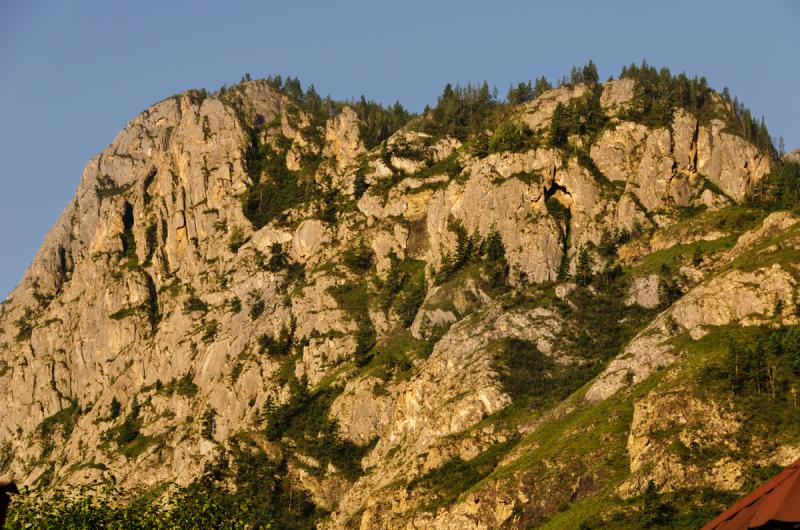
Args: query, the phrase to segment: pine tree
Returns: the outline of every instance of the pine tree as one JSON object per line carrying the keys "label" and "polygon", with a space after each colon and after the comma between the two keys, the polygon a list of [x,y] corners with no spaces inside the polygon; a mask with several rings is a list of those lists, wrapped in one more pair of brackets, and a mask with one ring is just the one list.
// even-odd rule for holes
{"label": "pine tree", "polygon": [[566,108],[562,103],[558,103],[552,115],[550,129],[550,142],[553,147],[563,147],[567,145],[569,127],[568,122],[569,117],[567,113]]}
{"label": "pine tree", "polygon": [[599,74],[595,64],[590,60],[588,64],[584,66],[582,73],[583,81],[588,84],[594,85],[599,83]]}
{"label": "pine tree", "polygon": [[119,415],[121,411],[121,403],[114,397],[111,402],[110,407],[110,419],[116,419]]}
{"label": "pine tree", "polygon": [[591,282],[593,277],[592,266],[592,260],[587,247],[583,247],[579,254],[576,269],[576,276],[575,274],[576,283],[580,286],[588,286]]}

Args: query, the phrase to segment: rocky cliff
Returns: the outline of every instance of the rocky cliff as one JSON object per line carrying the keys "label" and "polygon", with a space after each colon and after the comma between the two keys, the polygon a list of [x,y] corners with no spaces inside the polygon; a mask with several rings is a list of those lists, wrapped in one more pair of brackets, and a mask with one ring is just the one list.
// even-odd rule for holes
{"label": "rocky cliff", "polygon": [[[285,467],[283,480],[317,507],[315,522],[326,528],[488,528],[604,522],[631,511],[651,480],[664,496],[691,489],[736,492],[752,482],[757,470],[800,457],[796,428],[786,427],[768,436],[718,371],[724,337],[796,322],[800,223],[792,214],[743,205],[778,161],[730,126],[730,104],[712,92],[701,113],[677,105],[661,123],[637,118],[642,100],[634,78],[566,85],[492,114],[475,135],[450,134],[435,111],[416,117],[377,144],[365,135],[370,123],[354,105],[323,111],[269,81],[250,81],[211,96],[194,90],[163,100],[132,120],[83,172],[77,193],[46,238],[30,269],[0,309],[0,474],[34,486],[57,487],[115,478],[133,491],[153,491],[165,484],[215,480],[235,490],[240,455],[262,454]],[[578,116],[562,142],[556,139],[561,112]],[[600,116],[600,126],[587,128],[580,116]]]}

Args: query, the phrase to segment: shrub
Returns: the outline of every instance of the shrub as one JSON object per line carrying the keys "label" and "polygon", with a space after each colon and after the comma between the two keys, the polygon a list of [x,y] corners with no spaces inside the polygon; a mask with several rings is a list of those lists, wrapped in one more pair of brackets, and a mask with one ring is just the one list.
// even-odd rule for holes
{"label": "shrub", "polygon": [[438,136],[449,135],[462,140],[485,129],[487,124],[497,111],[497,104],[490,91],[488,84],[484,81],[483,85],[462,87],[458,85],[454,87],[448,83],[437,101],[437,105],[430,113],[427,120],[420,122],[420,128],[425,132]]}
{"label": "shrub", "polygon": [[188,312],[207,312],[208,308],[207,304],[194,294],[192,292],[184,303],[184,309]]}
{"label": "shrub", "polygon": [[329,407],[336,395],[330,388],[311,393],[305,379],[299,380],[292,378],[290,382],[290,398],[284,403],[265,411],[266,426],[265,431],[268,439],[275,442],[287,436],[295,443],[298,449],[316,458],[323,466],[329,463],[334,464],[346,478],[353,480],[362,473],[360,461],[372,445],[360,447],[339,437],[337,421],[328,418]]}
{"label": "shrub", "polygon": [[369,184],[366,179],[366,175],[369,167],[367,161],[363,160],[359,166],[355,174],[353,186],[353,195],[356,200],[358,200],[362,197],[369,187]]}
{"label": "shrub", "polygon": [[251,320],[254,320],[261,316],[264,311],[266,307],[265,303],[257,291],[254,290],[250,292],[249,297],[250,308],[249,313]]}
{"label": "shrub", "polygon": [[438,507],[452,504],[462,492],[466,491],[492,472],[496,468],[502,457],[515,446],[520,438],[512,437],[506,441],[494,445],[470,460],[466,461],[457,456],[441,465],[414,479],[408,485],[408,490],[424,489],[425,493],[424,498],[426,502],[421,509],[425,511],[435,512]]}
{"label": "shrub", "polygon": [[238,314],[241,310],[241,302],[240,298],[236,297],[231,298],[228,303],[230,309],[234,314]]}
{"label": "shrub", "polygon": [[195,383],[194,385],[193,378],[194,374],[190,371],[183,375],[183,376],[173,383],[174,392],[185,397],[193,397],[198,393],[199,389]]}
{"label": "shrub", "polygon": [[285,252],[284,252],[282,244],[276,242],[272,244],[270,248],[271,252],[271,255],[267,265],[267,269],[272,272],[277,272],[287,268],[289,264],[289,259]]}
{"label": "shrub", "polygon": [[356,337],[356,346],[354,354],[355,363],[359,367],[363,367],[370,363],[372,356],[372,350],[375,345],[377,335],[371,320],[368,315],[364,315],[359,319]]}
{"label": "shrub", "polygon": [[583,247],[579,254],[576,268],[575,279],[576,283],[580,286],[588,286],[593,280],[592,259],[587,247]]}
{"label": "shrub", "polygon": [[500,124],[489,139],[488,146],[488,152],[492,153],[509,151],[514,152],[518,152],[535,147],[532,131],[524,124],[516,123],[512,121],[506,121]]}
{"label": "shrub", "polygon": [[374,262],[374,252],[366,244],[363,236],[356,247],[347,249],[344,253],[343,258],[345,265],[355,272],[366,272],[371,268]]}
{"label": "shrub", "polygon": [[281,136],[276,149],[269,145],[261,143],[259,128],[251,130],[249,143],[244,154],[245,166],[251,182],[242,198],[243,213],[256,229],[259,229],[272,221],[285,211],[295,206],[307,197],[307,192],[298,179],[298,173],[287,169],[285,162],[286,152],[290,144],[289,140]]}
{"label": "shrub", "polygon": [[201,422],[201,436],[205,439],[209,440],[213,440],[213,436],[215,431],[216,423],[216,418],[217,412],[213,407],[209,407],[203,415]]}
{"label": "shrub", "polygon": [[296,321],[293,316],[288,325],[283,325],[276,340],[265,334],[259,336],[258,341],[261,352],[271,356],[282,356],[289,355],[292,351],[295,340]]}
{"label": "shrub", "polygon": [[121,411],[121,404],[115,397],[111,400],[109,414],[110,419],[116,419],[119,415]]}
{"label": "shrub", "polygon": [[18,329],[18,331],[15,338],[17,342],[22,342],[31,338],[34,325],[33,321],[34,313],[32,309],[26,307],[22,316],[14,322]]}
{"label": "shrub", "polygon": [[228,246],[232,253],[237,253],[239,249],[247,242],[244,232],[241,227],[236,226],[232,230]]}

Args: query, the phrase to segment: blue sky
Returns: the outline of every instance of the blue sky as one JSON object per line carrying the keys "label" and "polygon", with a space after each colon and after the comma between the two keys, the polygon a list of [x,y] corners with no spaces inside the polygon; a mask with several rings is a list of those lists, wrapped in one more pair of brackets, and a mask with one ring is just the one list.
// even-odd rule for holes
{"label": "blue sky", "polygon": [[188,88],[215,88],[238,81],[245,71],[258,78],[274,72],[294,76],[337,99],[363,95],[386,103],[398,100],[415,112],[433,103],[446,82],[488,81],[504,94],[510,83],[545,75],[554,80],[592,58],[598,65],[602,79],[618,74],[622,65],[642,61],[692,75],[704,75],[715,88],[727,86],[759,116],[764,115],[773,136],[784,136],[788,149],[800,145],[800,30],[800,1],[673,1],[495,2],[415,0],[400,2],[362,1],[315,2],[139,0],[135,2],[0,0],[0,249],[0,299],[18,282],[47,232],[73,194],[86,161],[111,141],[127,121],[156,101]]}

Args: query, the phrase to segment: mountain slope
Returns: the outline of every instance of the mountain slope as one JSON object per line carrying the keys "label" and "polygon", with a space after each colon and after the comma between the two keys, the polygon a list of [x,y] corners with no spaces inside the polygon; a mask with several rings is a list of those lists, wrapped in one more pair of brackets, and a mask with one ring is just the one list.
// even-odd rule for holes
{"label": "mountain slope", "polygon": [[[162,101],[135,118],[85,169],[77,194],[49,234],[24,279],[1,307],[0,471],[28,484],[56,487],[115,477],[124,488],[155,493],[168,482],[209,484],[224,491],[259,491],[260,480],[303,501],[275,497],[265,518],[283,526],[487,528],[619,522],[632,513],[676,523],[719,507],[726,494],[744,489],[768,466],[798,457],[797,433],[790,421],[795,386],[793,330],[773,332],[771,326],[796,324],[797,218],[786,212],[768,213],[780,164],[760,130],[736,103],[685,77],[663,79],[643,66],[601,85],[591,76],[507,106],[492,101],[487,88],[447,88],[435,109],[417,118],[363,101],[350,106],[322,99],[291,81],[249,81],[212,95],[194,90]],[[736,362],[732,384],[727,337],[738,338],[756,368],[752,375]],[[680,498],[687,510],[652,514],[652,482],[668,504]],[[788,421],[776,427],[765,420],[758,404],[766,403]],[[748,345],[778,343],[764,352]]]}

